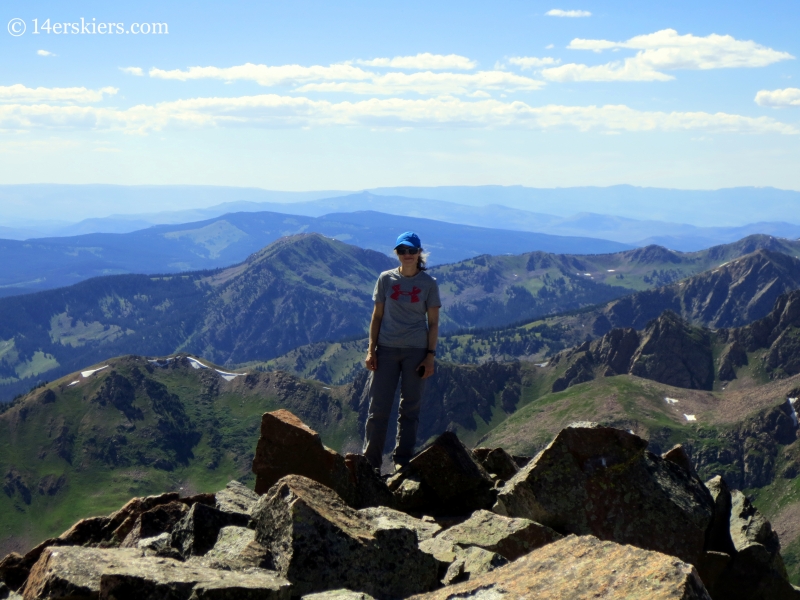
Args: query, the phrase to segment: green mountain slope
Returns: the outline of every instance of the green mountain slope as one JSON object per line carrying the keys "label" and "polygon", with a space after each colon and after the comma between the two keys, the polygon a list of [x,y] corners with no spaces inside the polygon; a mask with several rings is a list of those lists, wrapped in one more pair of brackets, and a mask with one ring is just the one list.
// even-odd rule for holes
{"label": "green mountain slope", "polygon": [[222,362],[239,362],[278,355],[302,344],[364,333],[371,309],[371,292],[378,273],[394,265],[387,256],[315,235],[300,235],[280,240],[248,258],[244,263],[223,270],[170,276],[127,275],[98,278],[66,288],[24,296],[0,299],[0,394],[6,398],[26,390],[38,379],[51,379],[103,359],[124,354],[165,355],[182,349]]}

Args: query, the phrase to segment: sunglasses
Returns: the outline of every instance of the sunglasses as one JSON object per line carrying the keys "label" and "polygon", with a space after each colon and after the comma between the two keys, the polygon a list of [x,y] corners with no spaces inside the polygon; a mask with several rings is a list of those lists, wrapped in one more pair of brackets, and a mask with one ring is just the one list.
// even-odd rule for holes
{"label": "sunglasses", "polygon": [[420,249],[411,247],[399,247],[395,249],[397,255],[402,256],[407,254],[412,256],[419,253]]}

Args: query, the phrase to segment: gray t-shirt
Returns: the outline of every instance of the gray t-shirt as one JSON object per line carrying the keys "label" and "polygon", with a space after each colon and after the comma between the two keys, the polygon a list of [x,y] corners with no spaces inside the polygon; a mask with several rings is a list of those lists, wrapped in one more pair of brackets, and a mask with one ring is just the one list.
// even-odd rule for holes
{"label": "gray t-shirt", "polygon": [[379,333],[378,344],[383,346],[403,348],[427,348],[427,308],[432,307],[440,307],[441,303],[437,281],[423,270],[412,277],[405,277],[396,268],[381,273],[376,283],[373,295],[374,303],[384,303],[384,313]]}

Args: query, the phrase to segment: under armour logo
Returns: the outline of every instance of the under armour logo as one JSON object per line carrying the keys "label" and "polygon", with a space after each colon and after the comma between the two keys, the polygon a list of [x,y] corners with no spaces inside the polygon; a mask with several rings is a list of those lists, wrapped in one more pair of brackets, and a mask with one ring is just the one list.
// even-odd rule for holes
{"label": "under armour logo", "polygon": [[394,300],[399,300],[401,296],[410,296],[410,302],[415,303],[420,301],[419,295],[422,291],[419,287],[413,286],[411,291],[405,291],[401,290],[401,285],[397,284],[392,286],[393,292],[390,297]]}

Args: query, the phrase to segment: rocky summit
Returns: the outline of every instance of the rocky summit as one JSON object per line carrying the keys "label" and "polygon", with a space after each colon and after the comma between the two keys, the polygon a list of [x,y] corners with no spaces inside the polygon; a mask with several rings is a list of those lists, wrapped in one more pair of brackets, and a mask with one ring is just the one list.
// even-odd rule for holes
{"label": "rocky summit", "polygon": [[729,488],[722,476],[702,482],[681,445],[659,456],[648,450],[648,441],[628,431],[585,422],[568,425],[533,459],[512,456],[500,448],[469,449],[452,433],[443,433],[415,456],[408,465],[387,479],[379,477],[356,455],[342,456],[322,444],[316,432],[287,410],[264,413],[253,468],[257,476],[255,492],[235,480],[217,493],[183,497],[176,493],[133,499],[111,515],[88,518],[23,554],[11,553],[0,561],[0,598],[33,600],[57,598],[106,599],[325,599],[587,598],[633,598],[689,600],[778,600],[800,598],[800,590],[788,582],[777,533],[743,493]]}

